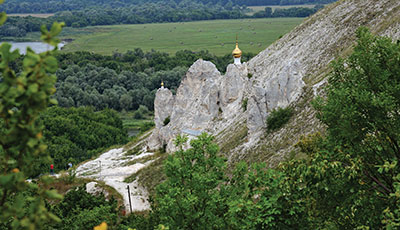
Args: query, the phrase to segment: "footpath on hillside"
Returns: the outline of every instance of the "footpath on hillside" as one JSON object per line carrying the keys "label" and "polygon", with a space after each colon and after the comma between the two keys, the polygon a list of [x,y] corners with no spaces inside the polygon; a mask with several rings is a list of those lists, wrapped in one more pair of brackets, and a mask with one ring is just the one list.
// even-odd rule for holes
{"label": "footpath on hillside", "polygon": [[143,163],[136,163],[132,165],[129,165],[130,162],[154,155],[154,153],[145,152],[138,155],[128,155],[126,150],[123,148],[116,148],[108,151],[99,156],[97,159],[91,160],[79,166],[76,170],[78,177],[85,178],[89,178],[98,181],[102,181],[109,186],[113,187],[122,195],[126,212],[130,213],[130,205],[127,186],[129,185],[130,191],[130,199],[132,206],[132,211],[142,211],[151,209],[148,200],[148,193],[146,189],[140,186],[136,180],[130,183],[123,182],[125,178],[137,172],[152,162],[150,161]]}

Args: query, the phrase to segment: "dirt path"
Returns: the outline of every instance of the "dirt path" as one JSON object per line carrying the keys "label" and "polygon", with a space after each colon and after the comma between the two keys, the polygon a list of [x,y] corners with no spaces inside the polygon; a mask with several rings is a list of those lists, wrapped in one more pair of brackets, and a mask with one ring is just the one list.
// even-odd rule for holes
{"label": "dirt path", "polygon": [[155,153],[150,153],[146,152],[139,155],[127,155],[123,148],[118,148],[107,151],[98,157],[98,158],[87,162],[81,165],[77,169],[77,176],[81,177],[94,179],[99,181],[103,181],[108,185],[116,189],[123,197],[126,212],[130,212],[129,201],[127,186],[130,185],[130,193],[132,205],[132,211],[141,211],[150,209],[150,205],[148,201],[148,192],[135,181],[131,183],[125,183],[123,179],[135,173],[144,167],[151,163],[151,161],[144,163],[136,163],[128,166],[128,162],[129,162],[153,155]]}

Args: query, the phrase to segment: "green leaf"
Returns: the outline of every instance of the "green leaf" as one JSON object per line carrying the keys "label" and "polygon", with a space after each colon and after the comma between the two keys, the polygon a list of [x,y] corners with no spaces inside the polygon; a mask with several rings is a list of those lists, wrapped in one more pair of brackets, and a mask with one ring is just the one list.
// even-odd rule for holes
{"label": "green leaf", "polygon": [[2,59],[2,63],[0,63],[0,68],[5,68],[8,63],[13,61],[19,57],[20,56],[19,51],[18,49],[17,49],[12,52],[11,51],[11,44],[7,43],[2,43],[0,46],[0,53],[3,60]]}
{"label": "green leaf", "polygon": [[28,48],[27,53],[24,60],[23,61],[23,66],[26,68],[30,68],[36,65],[40,60],[40,56],[36,54],[32,51],[32,52]]}
{"label": "green leaf", "polygon": [[59,42],[60,42],[59,39],[55,38],[62,30],[62,26],[63,28],[65,25],[65,23],[60,23],[54,22],[49,32],[46,27],[47,26],[42,26],[41,28],[42,36],[41,34],[41,39],[46,43],[51,45],[55,47],[55,49],[56,49]]}
{"label": "green leaf", "polygon": [[55,221],[56,222],[61,222],[61,219],[55,215],[51,213],[49,213],[49,218]]}
{"label": "green leaf", "polygon": [[0,25],[5,24],[3,23],[7,20],[7,16],[5,12],[1,12],[3,13],[0,13]]}
{"label": "green leaf", "polygon": [[60,23],[54,22],[51,28],[50,33],[52,36],[56,36],[62,31],[62,27],[66,26],[65,25],[65,23],[63,22]]}
{"label": "green leaf", "polygon": [[55,73],[58,67],[57,60],[55,57],[51,56],[44,58],[44,61],[46,65],[46,70],[51,73]]}
{"label": "green leaf", "polygon": [[50,99],[49,102],[50,104],[57,105],[58,103],[59,102],[55,99]]}
{"label": "green leaf", "polygon": [[0,176],[0,185],[4,186],[8,184],[12,179],[12,175],[10,174],[6,175],[4,175]]}
{"label": "green leaf", "polygon": [[63,197],[60,193],[59,195],[56,190],[49,190],[51,191],[46,191],[46,194],[48,198],[53,199],[61,199],[59,200],[63,199]]}
{"label": "green leaf", "polygon": [[32,148],[38,143],[38,140],[33,138],[29,139],[29,141],[27,142],[27,146],[28,146]]}
{"label": "green leaf", "polygon": [[28,91],[31,93],[35,93],[38,92],[39,87],[38,84],[35,83],[33,84],[28,87]]}

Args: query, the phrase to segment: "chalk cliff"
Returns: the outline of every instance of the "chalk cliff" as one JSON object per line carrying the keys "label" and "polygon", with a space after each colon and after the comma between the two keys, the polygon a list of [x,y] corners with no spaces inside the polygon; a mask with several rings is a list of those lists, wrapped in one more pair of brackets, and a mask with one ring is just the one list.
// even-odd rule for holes
{"label": "chalk cliff", "polygon": [[[225,75],[221,74],[211,62],[199,60],[192,65],[183,80],[175,96],[167,89],[159,89],[156,94],[155,107],[155,116],[156,128],[148,141],[148,147],[153,150],[164,146],[170,152],[175,150],[173,140],[179,133],[194,136],[201,132],[207,132],[215,135],[225,154],[233,161],[239,159],[268,161],[273,164],[285,158],[289,152],[297,152],[293,146],[301,136],[317,131],[323,131],[323,126],[315,119],[314,112],[308,103],[320,92],[330,68],[330,62],[336,58],[348,55],[355,40],[355,31],[361,26],[366,26],[375,34],[389,36],[395,39],[400,39],[400,1],[388,0],[343,0],[330,5],[305,21],[299,26],[246,63],[239,65],[229,64]],[[295,109],[295,115],[283,129],[271,134],[266,132],[266,119],[273,109],[290,106]],[[167,125],[162,122],[168,117],[170,121]]]}

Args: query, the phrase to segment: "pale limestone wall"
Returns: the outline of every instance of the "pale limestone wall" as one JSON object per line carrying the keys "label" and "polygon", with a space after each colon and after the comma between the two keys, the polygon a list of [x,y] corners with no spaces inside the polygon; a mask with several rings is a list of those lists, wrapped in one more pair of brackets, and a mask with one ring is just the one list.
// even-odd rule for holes
{"label": "pale limestone wall", "polygon": [[[156,128],[148,142],[149,147],[153,149],[160,147],[164,144],[168,144],[168,151],[174,151],[173,139],[185,129],[205,131],[217,136],[225,131],[244,121],[248,129],[248,137],[241,148],[237,148],[242,153],[259,145],[278,140],[262,140],[266,129],[265,120],[272,110],[278,107],[295,106],[305,95],[304,86],[311,87],[316,95],[325,81],[321,82],[329,70],[330,62],[339,56],[345,56],[349,54],[354,43],[356,30],[361,26],[366,26],[377,34],[390,36],[394,39],[400,39],[400,1],[390,0],[342,0],[328,6],[323,10],[306,20],[292,31],[263,51],[247,63],[239,65],[229,65],[225,75],[221,75],[211,62],[199,60],[192,65],[182,81],[175,97],[168,91],[164,89],[157,92],[155,104],[156,112],[155,116]],[[171,117],[171,121],[166,127],[161,123],[167,115]],[[314,129],[305,129],[294,137],[296,138]],[[242,101],[248,100],[246,112],[242,107]],[[309,121],[310,126],[315,123],[315,117],[311,117]],[[313,110],[307,106],[306,111]],[[278,139],[284,139],[281,135]],[[227,140],[219,140],[220,143]],[[299,122],[298,118],[293,121]],[[293,139],[292,144],[297,142]]]}

